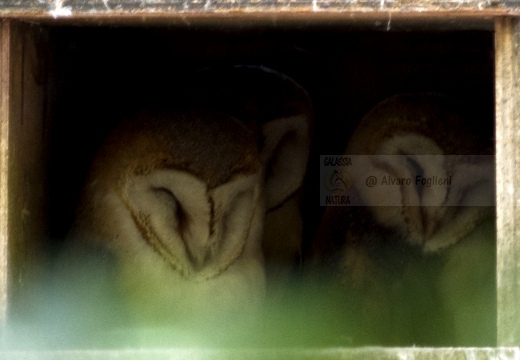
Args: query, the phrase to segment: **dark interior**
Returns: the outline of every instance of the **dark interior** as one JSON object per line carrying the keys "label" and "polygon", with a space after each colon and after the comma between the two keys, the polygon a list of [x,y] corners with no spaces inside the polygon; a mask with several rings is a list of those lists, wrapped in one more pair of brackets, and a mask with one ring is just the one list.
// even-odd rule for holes
{"label": "dark interior", "polygon": [[[54,239],[63,237],[68,229],[79,190],[93,152],[114,123],[126,113],[156,97],[168,97],[173,103],[180,84],[198,69],[220,65],[241,64],[266,66],[288,75],[305,87],[311,96],[315,113],[315,124],[313,150],[310,158],[304,210],[310,235],[321,210],[315,198],[313,186],[319,164],[319,155],[342,154],[352,131],[363,116],[376,104],[391,95],[409,92],[429,92],[445,94],[459,101],[474,123],[492,142],[494,105],[493,32],[483,31],[418,32],[414,31],[378,32],[345,30],[338,26],[289,27],[265,26],[257,28],[214,28],[190,26],[167,29],[150,28],[53,28],[55,66],[51,77],[54,81],[52,145],[50,176],[50,219],[49,233]],[[62,177],[63,164],[67,164],[68,176]]]}

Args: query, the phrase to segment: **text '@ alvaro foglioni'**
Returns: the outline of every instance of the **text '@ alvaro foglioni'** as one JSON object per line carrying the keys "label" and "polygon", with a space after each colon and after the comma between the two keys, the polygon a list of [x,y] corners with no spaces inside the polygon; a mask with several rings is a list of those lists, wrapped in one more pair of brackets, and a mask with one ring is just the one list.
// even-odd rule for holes
{"label": "text '@ alvaro foglioni'", "polygon": [[488,206],[495,206],[495,157],[484,155],[321,155],[320,160],[320,206]]}

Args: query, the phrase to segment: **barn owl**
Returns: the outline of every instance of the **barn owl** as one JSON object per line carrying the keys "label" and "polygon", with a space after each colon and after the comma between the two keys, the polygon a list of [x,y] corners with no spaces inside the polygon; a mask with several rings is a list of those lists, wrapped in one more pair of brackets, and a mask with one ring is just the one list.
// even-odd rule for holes
{"label": "barn owl", "polygon": [[[446,97],[427,94],[423,95],[399,95],[380,104],[365,117],[349,141],[346,153],[352,155],[367,155],[364,162],[354,172],[355,176],[373,175],[378,179],[411,179],[411,186],[401,186],[398,191],[390,191],[388,186],[357,186],[357,190],[381,225],[394,229],[405,236],[407,242],[421,246],[426,253],[436,251],[453,244],[470,232],[489,209],[481,205],[494,205],[494,164],[490,156],[481,156],[486,149],[479,149],[475,134],[468,133],[468,129],[464,129],[461,117]],[[425,184],[429,180],[448,179],[447,184]]]}
{"label": "barn owl", "polygon": [[194,86],[186,89],[187,95],[181,104],[140,111],[133,118],[125,119],[107,139],[94,159],[70,237],[76,247],[100,249],[114,260],[114,279],[132,314],[141,323],[168,325],[197,317],[207,322],[212,316],[235,317],[248,313],[261,305],[266,291],[264,257],[262,253],[262,238],[266,211],[284,205],[300,187],[305,170],[309,145],[310,104],[306,92],[292,79],[266,68],[242,66],[202,71]]}
{"label": "barn owl", "polygon": [[[313,262],[332,274],[360,303],[359,328],[356,335],[359,342],[383,345],[491,345],[494,317],[492,312],[467,314],[483,298],[489,300],[494,291],[494,234],[492,230],[494,222],[494,162],[488,142],[483,143],[470,123],[466,122],[454,103],[445,96],[430,94],[402,94],[390,98],[377,105],[361,121],[349,140],[345,154],[352,157],[352,166],[347,169],[353,180],[350,196],[360,206],[326,208],[313,247]],[[416,182],[417,177],[424,179],[437,177],[452,180],[428,186]],[[379,186],[368,186],[364,179],[377,178]],[[387,179],[404,179],[390,187]],[[465,257],[460,254],[473,245],[476,251],[466,251]],[[468,279],[475,281],[478,285],[468,287]],[[489,301],[487,309],[493,309],[493,300]],[[466,285],[467,292],[457,290]],[[479,322],[482,327],[468,326]],[[453,279],[463,279],[460,285]],[[476,266],[480,271],[470,270]]]}

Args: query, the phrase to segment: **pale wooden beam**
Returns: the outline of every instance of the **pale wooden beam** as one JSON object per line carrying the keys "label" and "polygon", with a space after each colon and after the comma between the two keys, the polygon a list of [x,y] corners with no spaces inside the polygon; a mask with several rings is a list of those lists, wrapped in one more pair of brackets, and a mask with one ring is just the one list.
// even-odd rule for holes
{"label": "pale wooden beam", "polygon": [[9,182],[10,174],[9,170],[10,128],[11,118],[16,116],[17,100],[20,96],[14,88],[13,84],[17,82],[21,83],[19,76],[20,72],[13,71],[11,64],[14,55],[20,52],[13,42],[13,29],[10,21],[2,21],[0,33],[0,321],[5,322],[7,311],[9,280],[9,213]]}
{"label": "pale wooden beam", "polygon": [[496,20],[496,128],[497,224],[497,332],[497,341],[499,346],[520,346],[520,168],[520,22],[517,18],[505,17]]}
{"label": "pale wooden beam", "polygon": [[45,99],[44,92],[45,82],[44,49],[41,45],[43,32],[40,28],[15,21],[3,20],[0,24],[0,321],[4,321],[13,295],[27,284],[40,259],[45,225],[44,207],[45,203],[45,141]]}

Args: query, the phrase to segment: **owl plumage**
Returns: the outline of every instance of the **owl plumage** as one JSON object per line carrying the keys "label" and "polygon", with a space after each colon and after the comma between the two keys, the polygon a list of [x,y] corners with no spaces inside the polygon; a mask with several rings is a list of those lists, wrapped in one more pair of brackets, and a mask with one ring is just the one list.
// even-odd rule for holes
{"label": "owl plumage", "polygon": [[184,102],[145,109],[122,122],[108,137],[94,159],[77,213],[77,219],[69,237],[73,250],[67,252],[70,264],[78,261],[82,251],[104,254],[109,259],[108,271],[132,317],[140,324],[173,325],[194,319],[207,323],[210,319],[237,318],[254,312],[263,302],[266,290],[265,259],[261,248],[266,210],[282,206],[298,191],[304,175],[309,148],[310,106],[306,92],[292,79],[266,68],[239,66],[202,71],[185,91]]}
{"label": "owl plumage", "polygon": [[[486,309],[493,309],[494,275],[494,234],[486,229],[494,227],[494,163],[490,145],[461,114],[454,102],[445,96],[432,94],[402,94],[390,98],[379,104],[364,117],[350,138],[345,154],[351,156],[354,166],[348,169],[354,179],[363,179],[374,175],[380,182],[383,177],[415,179],[418,174],[424,178],[436,176],[453,178],[449,184],[434,186],[366,186],[362,180],[349,192],[355,202],[364,206],[326,208],[311,253],[312,270],[330,274],[332,286],[344,289],[345,295],[358,299],[359,313],[345,321],[357,322],[352,335],[358,344],[397,345],[490,345],[493,341],[493,314],[491,310],[486,313],[460,316],[476,303],[487,304]],[[469,279],[479,285],[468,285],[472,290],[465,293],[456,289],[468,284]],[[468,252],[466,258],[460,257],[461,249],[470,249],[474,242],[476,251]],[[472,266],[479,267],[478,277],[468,273]],[[469,326],[480,322],[481,329]],[[356,159],[363,159],[363,163],[355,165]],[[451,279],[463,279],[463,285]]]}
{"label": "owl plumage", "polygon": [[[490,210],[481,204],[494,205],[494,164],[490,157],[489,147],[480,145],[478,136],[465,121],[453,102],[445,96],[429,94],[405,94],[390,98],[377,106],[366,115],[350,139],[346,153],[352,155],[366,155],[367,163],[363,163],[361,176],[370,173],[380,179],[384,177],[407,178],[420,175],[424,178],[436,176],[440,178],[451,178],[452,185],[416,186],[402,186],[399,191],[391,191],[382,186],[371,188],[360,186],[356,188],[380,224],[396,230],[402,234],[409,243],[421,245],[426,252],[433,252],[453,244],[466,235]],[[376,206],[383,203],[383,198],[386,206]]]}

